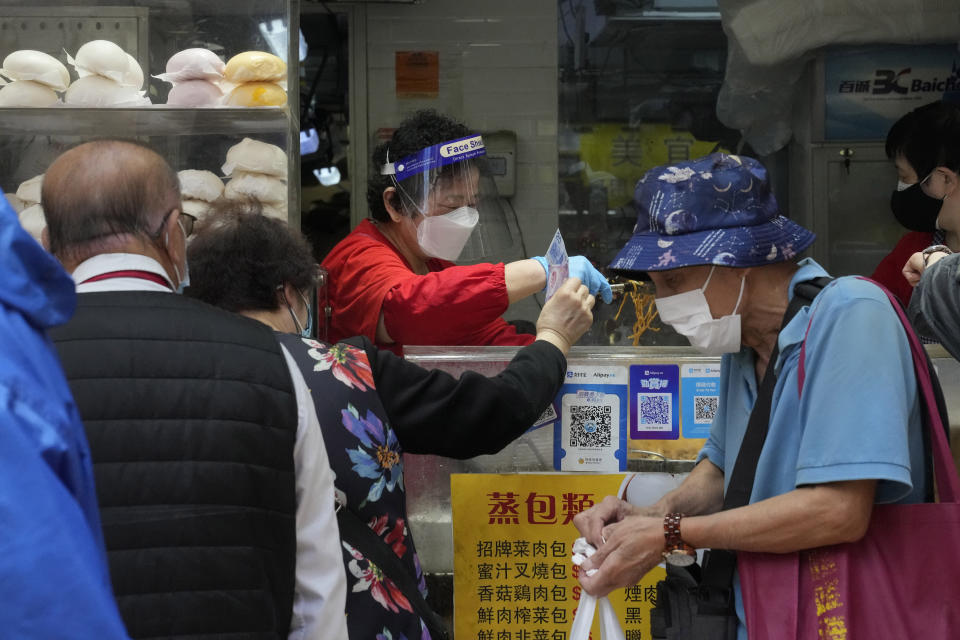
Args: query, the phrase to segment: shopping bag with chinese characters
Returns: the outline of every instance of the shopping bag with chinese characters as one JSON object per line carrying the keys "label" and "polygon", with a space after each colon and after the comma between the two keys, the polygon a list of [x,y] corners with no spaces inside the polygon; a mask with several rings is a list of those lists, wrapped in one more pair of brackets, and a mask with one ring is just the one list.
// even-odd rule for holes
{"label": "shopping bag with chinese characters", "polygon": [[785,554],[737,553],[749,637],[785,640],[872,640],[878,638],[960,638],[960,487],[935,394],[935,382],[927,356],[897,303],[893,302],[910,340],[916,377],[924,411],[924,426],[931,442],[933,471],[940,502],[903,505],[875,505],[867,534],[857,542]]}

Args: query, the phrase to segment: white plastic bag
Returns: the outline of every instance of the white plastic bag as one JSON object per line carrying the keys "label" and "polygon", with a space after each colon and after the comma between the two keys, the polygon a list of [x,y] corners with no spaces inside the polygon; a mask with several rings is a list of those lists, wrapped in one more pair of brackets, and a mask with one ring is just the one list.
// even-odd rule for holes
{"label": "white plastic bag", "polygon": [[[624,640],[624,634],[617,616],[607,596],[597,598],[583,591],[572,625],[569,640],[585,640],[589,639],[595,611],[599,603],[602,640]],[[579,538],[575,541],[572,549],[574,553],[573,560],[574,565],[580,566],[584,560],[595,552],[595,548],[583,538]]]}
{"label": "white plastic bag", "polygon": [[624,640],[624,633],[612,605],[606,596],[599,598],[583,592],[575,615],[570,634],[569,640],[589,640],[595,609],[599,603],[602,640]]}

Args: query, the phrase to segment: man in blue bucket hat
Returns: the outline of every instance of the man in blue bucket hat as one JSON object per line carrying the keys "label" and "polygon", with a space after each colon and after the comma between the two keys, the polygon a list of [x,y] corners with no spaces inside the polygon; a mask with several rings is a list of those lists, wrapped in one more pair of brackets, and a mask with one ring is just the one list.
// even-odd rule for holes
{"label": "man in blue bucket hat", "polygon": [[[799,287],[804,293],[791,308],[798,286],[828,275],[813,259],[795,260],[814,240],[814,234],[781,215],[762,164],[750,158],[716,153],[697,160],[651,169],[637,185],[635,197],[639,215],[632,237],[610,266],[614,270],[648,273],[656,288],[659,315],[704,354],[723,355],[718,409],[709,438],[687,480],[652,506],[640,508],[611,497],[575,518],[574,524],[598,550],[583,566],[581,582],[587,592],[599,595],[634,584],[665,558],[671,564],[688,564],[693,548],[764,552],[786,552],[857,540],[867,531],[873,503],[922,502],[926,491],[917,389],[907,337],[883,290],[868,281],[852,277],[839,278],[820,288]],[[771,388],[768,430],[745,506],[721,511],[751,413],[762,389]],[[733,591],[740,640],[747,637],[738,576],[734,576]]]}

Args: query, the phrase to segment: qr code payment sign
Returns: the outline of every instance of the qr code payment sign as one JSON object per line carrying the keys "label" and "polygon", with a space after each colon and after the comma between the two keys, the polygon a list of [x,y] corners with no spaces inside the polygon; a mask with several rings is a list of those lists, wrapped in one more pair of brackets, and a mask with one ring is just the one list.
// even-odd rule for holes
{"label": "qr code payment sign", "polygon": [[639,408],[638,414],[640,429],[647,431],[671,431],[673,414],[672,393],[642,393],[637,395]]}
{"label": "qr code payment sign", "polygon": [[[554,440],[554,465],[556,469],[566,471],[590,471],[613,472],[626,470],[627,422],[628,414],[625,409],[629,401],[627,384],[565,384],[558,397],[558,408],[559,420],[555,423]],[[587,370],[590,375],[608,372],[600,367]],[[620,372],[621,380],[626,381],[626,370]],[[581,373],[584,368],[573,368],[574,373]]]}
{"label": "qr code payment sign", "polygon": [[694,424],[712,424],[717,413],[719,398],[718,396],[696,396],[694,399]]}
{"label": "qr code payment sign", "polygon": [[570,429],[569,446],[574,447],[609,447],[612,442],[612,406],[607,404],[599,405],[572,405],[568,407]]}

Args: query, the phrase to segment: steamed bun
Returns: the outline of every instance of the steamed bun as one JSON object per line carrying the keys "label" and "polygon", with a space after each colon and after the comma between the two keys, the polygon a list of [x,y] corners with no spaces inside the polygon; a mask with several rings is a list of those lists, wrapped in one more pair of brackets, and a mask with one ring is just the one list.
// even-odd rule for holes
{"label": "steamed bun", "polygon": [[41,242],[42,233],[43,229],[47,226],[43,209],[40,204],[35,204],[21,211],[18,218],[21,225],[38,243]]}
{"label": "steamed bun", "polygon": [[65,101],[68,105],[88,107],[109,107],[150,105],[150,100],[146,98],[135,88],[131,86],[125,86],[106,77],[98,75],[88,75],[77,80],[68,89],[65,96]]}
{"label": "steamed bun", "polygon": [[202,79],[211,80],[221,80],[224,74],[225,64],[217,55],[208,49],[198,48],[189,48],[174,54],[166,63],[166,73],[158,77],[163,80],[171,82],[182,82],[188,80]]}
{"label": "steamed bun", "polygon": [[141,67],[135,58],[128,53],[126,53],[128,60],[128,69],[120,83],[125,86],[133,87],[140,90],[144,84],[144,74]]}
{"label": "steamed bun", "polygon": [[224,196],[230,199],[241,199],[250,197],[264,204],[276,204],[285,202],[288,197],[286,181],[264,174],[235,171],[232,178],[226,185]]}
{"label": "steamed bun", "polygon": [[58,60],[49,54],[33,50],[19,50],[8,55],[4,60],[0,73],[10,79],[16,81],[33,81],[46,86],[56,91],[64,91],[70,85],[70,76],[66,67]]}
{"label": "steamed bun", "polygon": [[288,219],[288,211],[286,203],[274,205],[266,204],[262,204],[262,211],[265,216],[278,219],[286,222]]}
{"label": "steamed bun", "polygon": [[284,179],[287,177],[287,167],[288,159],[286,153],[278,146],[248,138],[244,138],[241,142],[233,146],[228,150],[225,163],[222,167],[223,175],[232,176],[235,171],[251,173],[260,173]]}
{"label": "steamed bun", "polygon": [[48,86],[35,81],[27,80],[17,80],[0,88],[0,107],[48,107],[59,103],[59,99],[56,93]]}
{"label": "steamed bun", "polygon": [[27,206],[40,203],[41,197],[43,174],[40,174],[20,184],[16,192],[16,197],[20,199]]}
{"label": "steamed bun", "polygon": [[217,106],[223,98],[221,90],[214,84],[205,80],[188,80],[174,85],[169,92],[167,99],[167,104],[172,106],[193,107]]}
{"label": "steamed bun", "polygon": [[234,56],[226,63],[224,74],[227,80],[233,83],[273,81],[285,79],[286,73],[286,63],[278,57],[270,53],[259,51],[247,51]]}
{"label": "steamed bun", "polygon": [[74,58],[68,56],[68,61],[78,70],[78,75],[82,78],[89,75],[97,75],[114,80],[119,83],[128,83],[131,79],[130,61],[132,58],[123,49],[113,42],[105,40],[93,40],[81,46]]}
{"label": "steamed bun", "polygon": [[271,82],[248,82],[236,86],[226,98],[225,105],[237,107],[261,107],[284,106],[287,102],[287,92],[276,84]]}
{"label": "steamed bun", "polygon": [[196,200],[208,202],[213,202],[222,196],[224,192],[224,184],[220,178],[210,171],[200,170],[185,170],[178,172],[181,194],[185,200]]}

